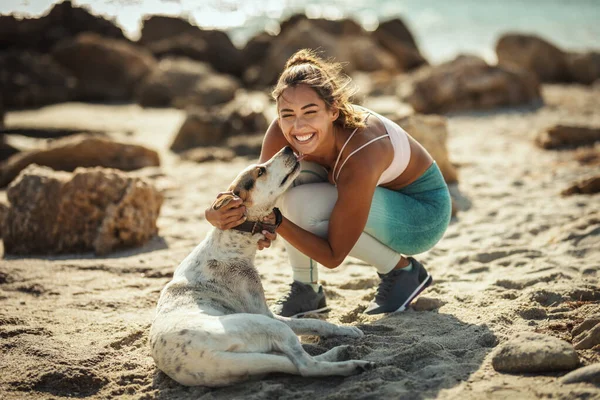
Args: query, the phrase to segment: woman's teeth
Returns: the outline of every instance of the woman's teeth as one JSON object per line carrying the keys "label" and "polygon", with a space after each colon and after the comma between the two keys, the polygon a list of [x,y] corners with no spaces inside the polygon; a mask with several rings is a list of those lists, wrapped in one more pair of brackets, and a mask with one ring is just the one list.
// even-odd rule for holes
{"label": "woman's teeth", "polygon": [[304,142],[309,140],[310,139],[314,136],[314,133],[309,133],[311,134],[303,135],[298,135],[296,136],[296,140],[301,141],[299,142]]}

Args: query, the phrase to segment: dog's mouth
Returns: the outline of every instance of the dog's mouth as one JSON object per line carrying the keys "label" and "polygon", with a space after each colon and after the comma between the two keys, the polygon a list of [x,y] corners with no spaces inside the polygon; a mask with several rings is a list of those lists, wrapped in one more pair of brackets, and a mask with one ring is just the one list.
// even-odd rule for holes
{"label": "dog's mouth", "polygon": [[300,167],[300,162],[296,160],[295,164],[290,173],[287,174],[283,179],[280,185],[280,186],[284,186],[288,180]]}

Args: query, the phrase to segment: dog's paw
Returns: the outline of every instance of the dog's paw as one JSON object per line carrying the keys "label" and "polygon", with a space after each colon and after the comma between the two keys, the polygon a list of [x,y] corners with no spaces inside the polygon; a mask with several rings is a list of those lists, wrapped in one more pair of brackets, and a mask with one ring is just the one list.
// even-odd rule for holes
{"label": "dog's paw", "polygon": [[364,333],[359,328],[352,326],[342,327],[342,330],[341,335],[351,337],[359,338],[364,336]]}
{"label": "dog's paw", "polygon": [[369,371],[375,369],[376,365],[374,362],[368,361],[356,361],[356,372],[360,373],[362,372]]}

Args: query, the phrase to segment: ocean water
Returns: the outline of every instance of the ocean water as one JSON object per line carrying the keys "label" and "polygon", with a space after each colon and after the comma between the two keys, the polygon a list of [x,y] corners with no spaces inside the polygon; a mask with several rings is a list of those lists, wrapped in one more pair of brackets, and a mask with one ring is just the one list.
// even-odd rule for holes
{"label": "ocean water", "polygon": [[[280,21],[297,12],[304,12],[311,17],[322,17],[333,19],[353,17],[368,30],[374,30],[380,22],[400,16],[415,36],[421,51],[430,62],[437,63],[453,58],[458,54],[467,53],[480,55],[490,62],[496,62],[494,47],[500,34],[511,31],[537,34],[564,49],[577,51],[600,50],[600,0],[355,0],[330,0],[326,1],[306,0],[73,0],[74,4],[86,6],[95,12],[113,19],[131,39],[139,38],[140,22],[145,14],[160,14],[182,16],[204,28],[215,28],[227,31],[234,43],[240,48],[255,34],[264,30],[277,33]],[[0,0],[0,13],[38,16],[46,13],[56,0]]]}

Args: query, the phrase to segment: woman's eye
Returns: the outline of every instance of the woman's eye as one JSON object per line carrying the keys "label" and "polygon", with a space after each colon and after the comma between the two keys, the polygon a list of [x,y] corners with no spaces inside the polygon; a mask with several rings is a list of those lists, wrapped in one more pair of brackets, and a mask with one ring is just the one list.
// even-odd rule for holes
{"label": "woman's eye", "polygon": [[304,114],[314,114],[317,112],[313,110],[314,111],[308,111]]}
{"label": "woman's eye", "polygon": [[282,115],[281,118],[286,118],[292,116],[290,115]]}

